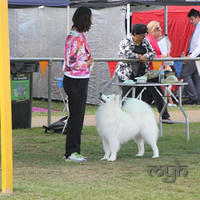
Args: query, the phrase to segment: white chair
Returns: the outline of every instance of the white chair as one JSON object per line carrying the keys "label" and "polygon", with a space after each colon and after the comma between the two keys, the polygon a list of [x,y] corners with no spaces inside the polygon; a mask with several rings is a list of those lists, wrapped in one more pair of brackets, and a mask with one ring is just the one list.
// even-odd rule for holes
{"label": "white chair", "polygon": [[62,93],[63,89],[63,78],[61,77],[57,77],[56,79],[58,88],[59,90],[60,95],[62,99],[64,105],[63,114],[66,112],[68,112],[68,99],[67,95],[63,95],[63,91]]}
{"label": "white chair", "polygon": [[69,116],[68,102],[68,98],[66,94],[64,96],[63,93],[63,78],[61,77],[57,77],[56,80],[59,91],[60,94],[64,105],[63,114],[64,115],[66,111],[68,113],[68,117],[67,118],[64,122],[64,126],[62,132],[60,133],[63,133],[66,127]]}

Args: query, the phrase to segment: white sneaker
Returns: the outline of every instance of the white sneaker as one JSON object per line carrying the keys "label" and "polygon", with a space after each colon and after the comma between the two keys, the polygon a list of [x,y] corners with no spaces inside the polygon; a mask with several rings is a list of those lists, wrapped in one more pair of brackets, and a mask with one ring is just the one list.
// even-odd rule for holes
{"label": "white sneaker", "polygon": [[177,105],[176,104],[172,104],[168,103],[168,106],[171,107],[176,107]]}
{"label": "white sneaker", "polygon": [[70,161],[79,162],[86,162],[87,160],[87,158],[76,152],[74,153],[72,153],[69,157],[65,159],[66,162]]}

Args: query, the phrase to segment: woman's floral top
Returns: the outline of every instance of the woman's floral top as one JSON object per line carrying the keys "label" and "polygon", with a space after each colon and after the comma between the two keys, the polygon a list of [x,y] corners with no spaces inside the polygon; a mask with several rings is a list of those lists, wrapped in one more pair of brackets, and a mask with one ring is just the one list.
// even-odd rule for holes
{"label": "woman's floral top", "polygon": [[[117,73],[119,78],[123,81],[130,79],[132,79],[133,76],[136,76],[137,72],[133,72],[136,66],[138,66],[142,63],[137,61],[138,62],[119,62],[116,71]],[[120,58],[129,59],[137,59],[139,55],[138,53],[134,53],[136,46],[133,41],[132,38],[128,38],[123,40],[120,42],[120,47],[119,56]],[[141,42],[141,46],[145,49],[146,53],[144,54],[146,58],[150,60],[151,59],[154,57],[155,57],[155,52],[150,44],[147,39],[144,39],[142,43]],[[145,74],[149,69],[149,62],[147,62],[143,65],[145,65]]]}
{"label": "woman's floral top", "polygon": [[91,51],[84,34],[79,32],[75,30],[71,30],[69,34],[66,39],[65,44],[65,61],[64,74],[67,76],[77,78],[88,78],[90,73],[90,68],[87,64],[86,62],[91,56]]}

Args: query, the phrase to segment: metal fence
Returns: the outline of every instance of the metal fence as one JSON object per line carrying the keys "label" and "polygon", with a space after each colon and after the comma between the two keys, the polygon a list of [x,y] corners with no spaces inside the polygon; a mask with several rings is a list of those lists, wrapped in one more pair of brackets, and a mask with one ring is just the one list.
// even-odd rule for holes
{"label": "metal fence", "polygon": [[[49,58],[51,57],[43,58],[44,57],[38,58],[23,58],[11,57],[10,60],[13,61],[48,61],[48,117],[47,121],[48,123],[48,127],[51,123],[51,104],[52,100],[51,91],[52,73],[52,63],[54,62],[58,62],[58,61],[62,62],[65,60],[62,58]],[[195,58],[183,57],[177,57],[175,58],[169,57],[165,58],[154,58],[149,61],[192,61],[190,60],[196,61],[200,60],[200,57]],[[122,62],[129,62],[138,61],[138,59],[128,59],[110,58],[94,58],[94,62],[107,62],[111,61]]]}

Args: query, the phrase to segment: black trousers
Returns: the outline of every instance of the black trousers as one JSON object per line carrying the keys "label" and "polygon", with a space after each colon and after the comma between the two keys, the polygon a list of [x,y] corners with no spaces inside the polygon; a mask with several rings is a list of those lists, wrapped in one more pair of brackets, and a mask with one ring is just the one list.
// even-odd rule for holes
{"label": "black trousers", "polygon": [[181,71],[180,76],[184,81],[188,83],[189,84],[184,87],[187,94],[191,100],[195,101],[199,100],[200,102],[200,78],[195,61],[188,61],[187,63],[182,65],[182,67]]}
{"label": "black trousers", "polygon": [[[155,101],[155,105],[157,108],[159,112],[160,113],[165,103],[161,96],[158,93],[154,87],[147,87],[147,91],[146,89],[145,94],[146,98],[144,99],[142,99],[148,103],[149,103],[151,98],[152,99]],[[127,86],[123,86],[122,88],[121,86],[122,93],[122,97],[126,96],[125,95],[131,87]],[[168,119],[170,116],[167,110],[167,107],[164,111],[162,118],[163,119]],[[144,87],[137,87],[136,90],[136,96],[138,96]],[[159,85],[157,88],[163,95],[163,91],[161,87]],[[126,97],[132,97],[130,92],[129,95]],[[123,82],[120,79],[118,80],[121,82]]]}
{"label": "black trousers", "polygon": [[63,83],[64,89],[68,97],[69,114],[69,118],[67,123],[66,132],[66,148],[65,146],[66,151],[65,154],[66,158],[72,154],[72,153],[76,152],[80,153],[81,149],[81,134],[83,125],[85,110],[87,97],[88,89],[88,84],[89,78],[83,79],[76,79],[65,76],[64,75]]}

